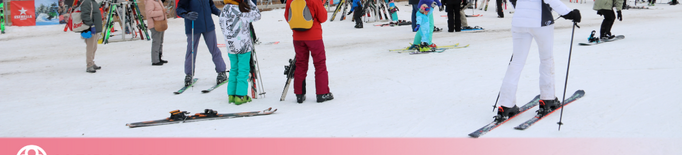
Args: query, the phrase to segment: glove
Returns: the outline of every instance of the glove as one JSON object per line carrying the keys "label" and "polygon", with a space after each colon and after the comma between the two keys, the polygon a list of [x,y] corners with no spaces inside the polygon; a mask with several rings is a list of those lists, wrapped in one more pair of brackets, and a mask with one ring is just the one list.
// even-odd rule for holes
{"label": "glove", "polygon": [[347,15],[351,15],[353,12],[354,11],[350,11]]}
{"label": "glove", "polygon": [[93,34],[96,33],[96,29],[95,26],[91,26],[90,28],[90,32]]}
{"label": "glove", "polygon": [[183,18],[190,20],[196,20],[198,17],[198,13],[196,12],[188,12],[189,13],[185,13],[183,16]]}
{"label": "glove", "polygon": [[617,11],[617,19],[620,21],[622,21],[622,12],[621,11]]}
{"label": "glove", "polygon": [[439,6],[439,10],[440,12],[444,11],[445,7],[446,6]]}
{"label": "glove", "polygon": [[462,6],[466,7],[468,4],[468,0],[462,0]]}
{"label": "glove", "polygon": [[414,30],[413,31],[415,32],[419,30],[420,26],[420,24],[417,24]]}
{"label": "glove", "polygon": [[573,22],[578,23],[581,21],[581,16],[579,10],[575,9],[574,10],[570,12],[565,15],[561,16],[562,17],[566,19],[571,19]]}

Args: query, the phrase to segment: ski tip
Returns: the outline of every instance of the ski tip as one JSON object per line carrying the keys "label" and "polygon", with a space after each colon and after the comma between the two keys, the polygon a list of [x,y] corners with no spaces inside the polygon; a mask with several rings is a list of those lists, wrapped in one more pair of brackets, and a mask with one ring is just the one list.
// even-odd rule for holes
{"label": "ski tip", "polygon": [[178,94],[182,94],[179,92],[172,92],[177,95]]}
{"label": "ski tip", "polygon": [[472,133],[467,135],[470,136],[472,138],[479,138],[480,135]]}
{"label": "ski tip", "polygon": [[514,127],[514,129],[519,130],[525,130],[525,128],[519,127]]}

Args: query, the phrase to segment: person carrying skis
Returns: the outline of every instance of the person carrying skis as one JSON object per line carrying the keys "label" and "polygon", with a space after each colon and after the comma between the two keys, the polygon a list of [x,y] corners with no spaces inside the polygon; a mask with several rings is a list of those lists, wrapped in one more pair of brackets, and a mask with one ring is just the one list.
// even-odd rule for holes
{"label": "person carrying skis", "polygon": [[496,120],[501,121],[505,120],[519,113],[519,109],[516,105],[516,93],[520,76],[530,49],[531,42],[534,38],[538,47],[540,59],[540,107],[537,114],[545,114],[557,108],[561,105],[555,95],[554,72],[553,41],[554,20],[550,11],[553,10],[566,19],[571,19],[574,23],[579,23],[581,19],[580,10],[569,8],[559,0],[511,0],[512,4],[515,8],[515,12],[512,21],[513,54],[504,77],[500,91],[499,98],[499,105]]}
{"label": "person carrying skis", "polygon": [[[309,55],[312,55],[314,67],[315,67],[315,83],[317,98],[317,102],[323,102],[334,99],[328,85],[329,82],[326,61],[325,49],[322,37],[322,31],[321,24],[327,20],[327,12],[322,3],[322,1],[314,0],[309,0],[305,2],[313,21],[312,25],[313,26],[306,30],[293,30],[293,43],[296,54],[295,57],[296,61],[295,64],[296,68],[294,72],[294,92],[296,95],[298,103],[302,103],[305,99],[305,79],[307,75]],[[294,0],[290,0],[286,2],[284,17],[289,23],[290,19],[289,15],[297,16],[302,13],[296,12],[289,12],[289,11]]]}
{"label": "person carrying skis", "polygon": [[146,17],[149,29],[151,32],[152,43],[151,50],[151,58],[153,66],[160,66],[168,62],[168,61],[161,59],[163,50],[163,43],[165,31],[155,27],[155,21],[160,21],[167,20],[166,14],[166,10],[161,1],[162,0],[145,0],[145,7]]}
{"label": "person carrying skis", "polygon": [[346,15],[350,15],[355,9],[355,15],[354,13],[353,18],[356,23],[355,28],[363,28],[363,24],[361,18],[364,12],[362,11],[364,11],[362,7],[362,1],[360,0],[353,0],[352,3],[352,7],[348,14]]}
{"label": "person carrying skis", "polygon": [[217,46],[215,27],[211,14],[219,16],[220,10],[216,8],[212,0],[180,0],[176,9],[177,14],[185,19],[185,33],[187,37],[187,46],[184,71],[186,75],[185,80],[185,86],[188,86],[192,84],[194,73],[196,56],[196,52],[199,42],[199,38],[203,35],[205,44],[206,44],[212,56],[212,60],[215,66],[215,70],[218,74],[216,82],[219,84],[227,80],[226,69],[226,65],[223,59],[221,52]]}
{"label": "person carrying skis", "polygon": [[442,5],[439,0],[422,0],[418,3],[419,9],[419,13],[417,13],[417,25],[416,30],[418,31],[415,36],[415,41],[414,45],[418,45],[418,50],[421,52],[425,52],[432,51],[436,44],[432,44],[432,36],[434,27],[432,23],[434,23],[433,20],[433,5],[437,5],[440,9],[438,10],[443,11]]}
{"label": "person carrying skis", "polygon": [[99,8],[100,4],[94,0],[83,0],[79,3],[81,3],[81,18],[84,24],[90,26],[90,29],[83,31],[82,33],[90,34],[89,38],[85,37],[86,49],[86,72],[94,73],[98,70],[102,68],[96,65],[94,61],[95,53],[96,53],[99,35],[102,31],[102,24],[101,13]]}
{"label": "person carrying skis", "polygon": [[[597,11],[597,12],[600,16],[604,16],[604,20],[602,22],[600,31],[600,35],[599,39],[603,40],[604,39],[613,39],[615,36],[611,34],[611,29],[613,25],[616,18],[620,21],[622,21],[622,12],[621,12],[624,1],[622,0],[596,0],[592,9]],[[614,13],[613,8],[615,7],[617,10],[617,17]]]}
{"label": "person carrying skis", "polygon": [[443,0],[443,4],[447,13],[448,21],[447,19],[448,27],[448,32],[460,32],[462,27],[462,22],[461,14],[463,9],[459,8],[461,7],[463,3],[466,3],[466,0]]}
{"label": "person carrying skis", "polygon": [[250,23],[261,19],[261,15],[256,5],[249,0],[224,0],[225,5],[220,14],[219,23],[224,36],[225,36],[226,44],[228,51],[228,55],[230,62],[230,68],[227,91],[229,98],[229,102],[238,105],[251,101],[251,97],[247,96],[249,86],[248,81],[250,70],[251,53],[254,48],[253,40],[249,29]]}

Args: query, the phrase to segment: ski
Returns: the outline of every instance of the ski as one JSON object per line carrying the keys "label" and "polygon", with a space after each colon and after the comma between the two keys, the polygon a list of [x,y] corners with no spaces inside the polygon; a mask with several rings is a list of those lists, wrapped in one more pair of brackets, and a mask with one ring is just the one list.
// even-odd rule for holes
{"label": "ski", "polygon": [[489,132],[504,123],[514,118],[524,112],[538,105],[538,104],[540,100],[540,95],[537,95],[536,97],[532,99],[532,100],[521,107],[519,107],[519,114],[517,114],[501,122],[494,120],[490,123],[475,131],[469,134],[468,135],[473,138],[477,138]]}
{"label": "ski", "polygon": [[[207,120],[226,119],[230,118],[245,117],[265,115],[270,115],[278,110],[271,107],[261,111],[240,112],[234,113],[218,113],[215,111],[210,109],[206,109],[203,113],[197,113],[194,115],[185,116],[185,114],[189,114],[189,112],[176,110],[170,112],[172,113],[171,117],[164,119],[148,121],[131,123],[125,124],[130,128],[142,127],[163,125],[170,124],[184,123],[191,122]],[[172,114],[175,113],[175,115]]]}
{"label": "ski", "polygon": [[187,86],[182,87],[181,89],[173,93],[176,94],[180,94],[184,92],[184,91],[190,87],[191,87],[197,82],[198,78],[194,78],[192,81],[192,84],[191,84]]}
{"label": "ski", "polygon": [[[441,53],[445,51],[446,50],[451,49],[455,49],[466,48],[470,45],[468,44],[464,46],[447,47],[438,47],[432,51],[422,52],[414,50],[411,53],[410,51],[410,55],[420,54],[437,53]],[[399,53],[401,53],[400,51]]]}
{"label": "ski", "polygon": [[[515,129],[520,130],[524,130],[528,128],[532,125],[540,120],[546,116],[549,115],[558,110],[562,108],[560,107],[544,115],[537,115],[534,117],[521,124],[514,128]],[[580,98],[584,96],[585,93],[584,90],[577,90],[572,96],[568,98],[563,102],[562,103],[563,105],[561,106],[565,106]]]}
{"label": "ski", "polygon": [[217,84],[213,86],[208,89],[200,91],[203,93],[208,93],[217,88],[229,82],[227,81],[229,80],[225,80],[224,82]]}
{"label": "ski", "polygon": [[594,42],[584,43],[579,43],[579,45],[584,46],[588,46],[597,45],[602,43],[611,42],[623,39],[626,37],[623,35],[618,35],[612,39],[607,39]]}
{"label": "ski", "polygon": [[296,68],[295,64],[296,60],[295,58],[293,59],[289,59],[289,65],[285,67],[284,76],[285,74],[287,78],[284,89],[281,96],[280,101],[284,101],[286,97],[287,92],[290,85],[291,81],[294,77],[294,72]]}
{"label": "ski", "polygon": [[[414,49],[410,49],[410,47],[414,44],[410,43],[411,46],[399,49],[392,49],[388,51],[391,52],[396,52],[400,53],[405,52],[410,52],[416,50]],[[459,43],[457,43],[457,44],[441,46],[437,46],[437,48],[448,48],[455,47],[459,46]]]}

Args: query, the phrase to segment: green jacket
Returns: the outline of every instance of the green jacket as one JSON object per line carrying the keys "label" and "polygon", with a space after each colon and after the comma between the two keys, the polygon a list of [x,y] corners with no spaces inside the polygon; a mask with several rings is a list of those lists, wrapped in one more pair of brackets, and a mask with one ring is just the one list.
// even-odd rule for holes
{"label": "green jacket", "polygon": [[616,11],[621,11],[623,6],[624,0],[596,0],[593,7],[593,10],[613,10],[613,6],[614,7],[618,10]]}
{"label": "green jacket", "polygon": [[[82,18],[84,24],[90,26],[95,26],[97,33],[103,32],[102,31],[103,27],[102,26],[102,17],[99,9],[101,5],[94,0],[84,0],[80,2],[82,3],[80,10],[81,8],[81,20]],[[92,16],[91,14],[92,11]]]}

